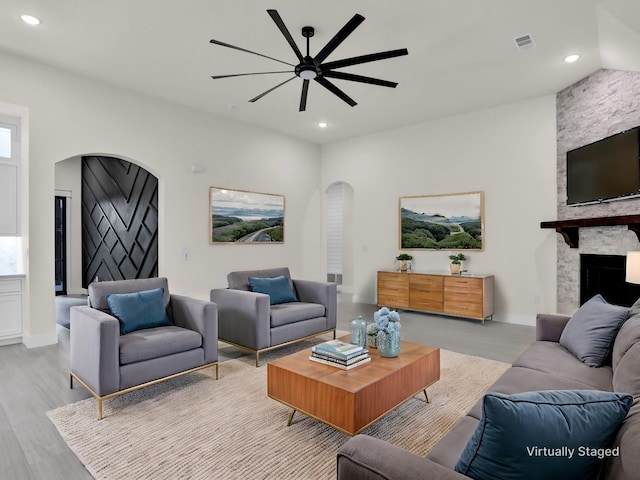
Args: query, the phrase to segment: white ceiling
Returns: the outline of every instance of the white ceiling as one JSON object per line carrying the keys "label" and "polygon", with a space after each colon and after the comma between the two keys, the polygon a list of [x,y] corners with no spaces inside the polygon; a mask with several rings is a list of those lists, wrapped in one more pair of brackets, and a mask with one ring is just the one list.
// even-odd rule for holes
{"label": "white ceiling", "polygon": [[[319,144],[421,122],[476,109],[554,93],[603,67],[640,70],[640,0],[406,0],[397,2],[365,0],[273,0],[267,3],[260,0],[3,0],[0,9],[0,50],[85,76],[245,123],[267,128]],[[410,55],[346,68],[348,72],[399,82],[396,89],[339,80],[333,82],[359,103],[352,108],[316,83],[311,81],[306,112],[298,112],[302,80],[297,78],[252,104],[247,101],[289,77],[287,73],[212,80],[211,75],[278,70],[286,66],[265,58],[208,43],[212,38],[293,63],[297,59],[265,9],[276,8],[304,54],[306,46],[300,31],[305,24],[315,27],[317,33],[311,40],[312,57],[356,12],[367,18],[333,53],[327,61],[406,47]],[[513,38],[531,33],[537,47],[519,52]],[[23,12],[38,16],[43,24],[28,28],[19,18]],[[580,61],[572,65],[562,62],[567,53],[581,53]],[[330,123],[324,131],[316,127],[319,120]]]}

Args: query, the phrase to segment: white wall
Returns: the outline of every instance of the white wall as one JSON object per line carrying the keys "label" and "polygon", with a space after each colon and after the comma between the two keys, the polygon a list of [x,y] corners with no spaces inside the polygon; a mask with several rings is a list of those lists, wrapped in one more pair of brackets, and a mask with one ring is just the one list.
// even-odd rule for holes
{"label": "white wall", "polygon": [[[540,229],[540,222],[556,218],[556,126],[555,95],[541,98],[361,137],[328,145],[322,147],[322,189],[337,181],[349,182],[354,192],[354,300],[374,303],[376,294],[376,270],[394,268],[394,258],[399,252],[399,196],[442,194],[483,190],[485,194],[485,250],[468,252],[469,261],[464,264],[471,272],[494,274],[496,289],[496,320],[533,325],[536,312],[555,312],[556,232]],[[412,250],[416,271],[445,271],[448,267],[448,251],[424,251]]]}
{"label": "white wall", "polygon": [[[0,101],[28,107],[30,116],[30,146],[28,224],[29,263],[26,271],[29,296],[24,338],[27,345],[32,346],[55,342],[54,273],[54,227],[53,210],[55,163],[84,154],[101,154],[119,157],[140,164],[159,178],[160,235],[159,240],[159,274],[168,276],[172,292],[207,298],[210,288],[226,286],[226,274],[231,270],[288,265],[294,275],[321,280],[324,269],[320,253],[322,242],[320,222],[322,196],[319,189],[320,161],[319,147],[278,134],[237,124],[189,109],[69,74],[5,54],[0,54]],[[208,240],[208,187],[212,185],[286,195],[285,243],[281,245],[209,245]],[[193,175],[190,168],[195,162],[207,168],[205,174]],[[191,255],[185,262],[180,255],[181,247],[190,247]],[[77,289],[79,280],[74,273],[72,291]]]}

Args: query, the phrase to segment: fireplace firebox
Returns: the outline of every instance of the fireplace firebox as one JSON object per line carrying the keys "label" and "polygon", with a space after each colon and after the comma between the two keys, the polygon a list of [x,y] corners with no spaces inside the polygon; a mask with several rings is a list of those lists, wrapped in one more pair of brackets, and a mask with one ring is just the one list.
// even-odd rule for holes
{"label": "fireplace firebox", "polygon": [[600,293],[608,303],[625,306],[631,306],[640,296],[640,285],[630,284],[625,281],[626,265],[626,256],[620,255],[580,254],[580,306],[595,295]]}

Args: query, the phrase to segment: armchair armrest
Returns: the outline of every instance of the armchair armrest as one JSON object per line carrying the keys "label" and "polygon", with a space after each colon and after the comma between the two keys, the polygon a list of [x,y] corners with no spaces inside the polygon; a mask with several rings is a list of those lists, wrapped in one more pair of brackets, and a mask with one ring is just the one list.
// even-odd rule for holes
{"label": "armchair armrest", "polygon": [[320,282],[304,280],[292,280],[300,301],[304,302],[321,304],[325,306],[327,322],[327,330],[336,328],[337,320],[337,285],[333,283]]}
{"label": "armchair armrest", "polygon": [[188,297],[180,295],[171,294],[171,308],[175,325],[198,332],[202,337],[204,353],[204,361],[206,364],[218,361],[218,313],[216,304],[208,301]]}
{"label": "armchair armrest", "polygon": [[432,461],[379,439],[363,435],[357,435],[341,446],[337,455],[337,480],[399,480],[469,480],[469,477],[465,476]]}
{"label": "armchair armrest", "polygon": [[96,394],[102,396],[118,391],[120,386],[119,361],[119,323],[116,318],[102,311],[85,306],[75,306],[70,309],[70,370]]}
{"label": "armchair armrest", "polygon": [[571,317],[565,315],[547,314],[538,314],[536,318],[536,341],[547,341],[558,342],[565,327],[568,321]]}
{"label": "armchair armrest", "polygon": [[211,302],[216,303],[218,308],[218,334],[219,338],[251,349],[258,350],[270,347],[270,303],[268,295],[243,290],[229,289],[213,289],[210,293]]}

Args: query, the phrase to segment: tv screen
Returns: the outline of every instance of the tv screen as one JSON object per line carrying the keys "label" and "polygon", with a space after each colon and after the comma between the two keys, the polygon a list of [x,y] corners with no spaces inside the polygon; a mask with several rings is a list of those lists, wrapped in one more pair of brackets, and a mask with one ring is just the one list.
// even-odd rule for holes
{"label": "tv screen", "polygon": [[567,152],[567,205],[573,205],[611,200],[640,194],[640,127],[634,128]]}

